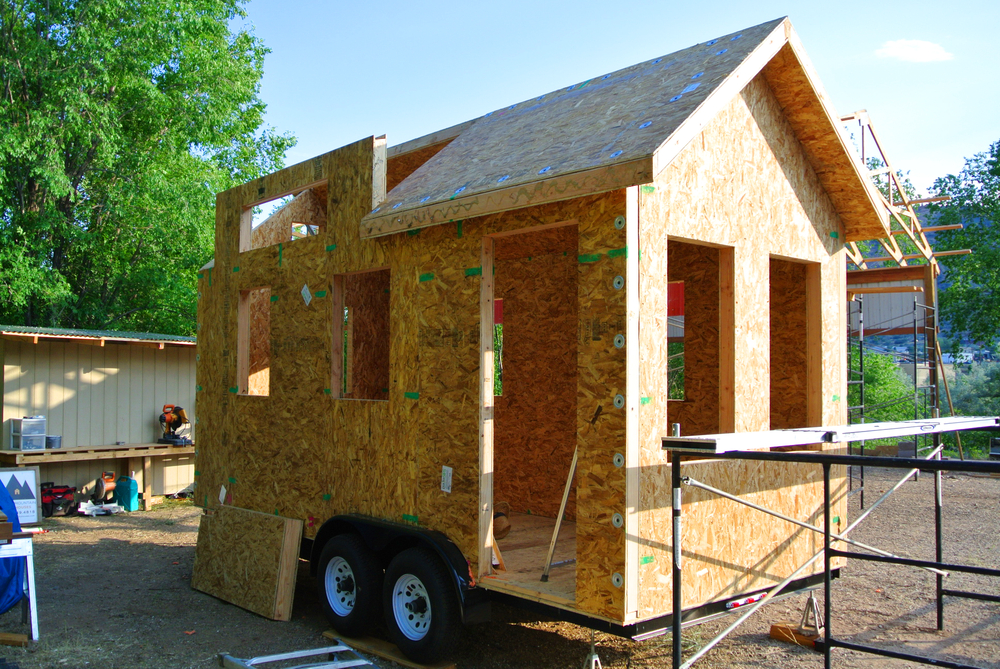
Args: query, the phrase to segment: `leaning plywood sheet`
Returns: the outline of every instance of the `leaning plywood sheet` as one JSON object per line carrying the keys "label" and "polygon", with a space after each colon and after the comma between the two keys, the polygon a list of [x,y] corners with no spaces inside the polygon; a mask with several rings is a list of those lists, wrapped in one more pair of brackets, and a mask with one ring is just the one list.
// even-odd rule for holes
{"label": "leaning plywood sheet", "polygon": [[229,506],[220,506],[210,515],[202,515],[191,582],[193,588],[274,620],[290,621],[297,569],[298,553],[302,532],[302,521]]}
{"label": "leaning plywood sheet", "polygon": [[592,193],[652,181],[653,153],[724,82],[766,41],[775,49],[785,39],[781,20],[775,20],[586,81],[486,114],[392,190],[385,201],[362,221],[362,236],[373,236]]}

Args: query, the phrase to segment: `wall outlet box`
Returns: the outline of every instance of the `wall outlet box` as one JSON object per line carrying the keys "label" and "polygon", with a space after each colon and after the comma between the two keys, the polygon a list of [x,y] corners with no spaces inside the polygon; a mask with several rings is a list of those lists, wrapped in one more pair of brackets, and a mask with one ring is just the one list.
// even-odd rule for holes
{"label": "wall outlet box", "polygon": [[442,466],[441,483],[441,490],[447,493],[451,493],[452,489],[453,469],[448,466]]}

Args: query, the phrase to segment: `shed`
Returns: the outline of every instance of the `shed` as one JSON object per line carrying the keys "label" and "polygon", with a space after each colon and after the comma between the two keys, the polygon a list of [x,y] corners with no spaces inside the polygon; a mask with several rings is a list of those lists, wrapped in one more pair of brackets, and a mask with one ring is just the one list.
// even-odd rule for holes
{"label": "shed", "polygon": [[[194,438],[195,360],[196,343],[194,337],[144,333],[0,325],[0,358],[3,362],[3,438],[0,460],[5,466],[39,465],[41,480],[80,487],[102,475],[102,471],[115,471],[117,476],[135,470],[139,489],[155,495],[174,494],[194,481],[194,446],[173,447],[155,444],[162,431],[157,419],[165,403],[189,408],[192,423],[182,433]],[[46,416],[46,433],[61,436],[61,448],[48,450],[11,451],[11,420],[34,415]]]}
{"label": "shed", "polygon": [[[675,423],[686,436],[846,423],[846,243],[889,234],[867,171],[844,140],[836,116],[787,18],[720,37],[485,114],[477,119],[389,149],[384,137],[371,137],[217,195],[216,262],[200,274],[198,502],[213,512],[234,506],[303,521],[307,557],[317,560],[345,513],[442,533],[469,563],[470,587],[548,606],[572,619],[637,637],[663,629],[670,616],[670,467],[660,442]],[[782,580],[816,551],[819,539],[780,521],[749,515],[743,506],[694,493],[686,505],[685,608],[705,612]],[[739,464],[707,459],[682,464],[686,474],[813,523],[822,512],[821,470],[803,465]],[[250,536],[229,536],[195,567],[209,572],[212,557],[250,544]],[[500,500],[510,505],[511,534],[494,540],[494,508]],[[253,207],[281,197],[294,199],[254,228]],[[846,481],[839,471],[834,526],[846,527]],[[551,539],[557,548],[548,581],[539,580]],[[552,539],[565,491],[565,522]]]}

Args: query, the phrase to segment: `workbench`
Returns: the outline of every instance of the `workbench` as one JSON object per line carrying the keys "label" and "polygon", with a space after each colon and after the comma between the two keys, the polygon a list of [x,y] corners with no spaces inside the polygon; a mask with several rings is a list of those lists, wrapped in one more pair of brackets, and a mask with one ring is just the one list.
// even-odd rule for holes
{"label": "workbench", "polygon": [[137,443],[131,444],[23,451],[0,449],[0,467],[22,467],[73,462],[110,460],[127,462],[124,466],[115,463],[113,467],[117,475],[127,471],[142,472],[143,492],[143,508],[148,511],[152,504],[152,459],[173,456],[192,455],[196,452],[193,444],[180,446],[152,443]]}

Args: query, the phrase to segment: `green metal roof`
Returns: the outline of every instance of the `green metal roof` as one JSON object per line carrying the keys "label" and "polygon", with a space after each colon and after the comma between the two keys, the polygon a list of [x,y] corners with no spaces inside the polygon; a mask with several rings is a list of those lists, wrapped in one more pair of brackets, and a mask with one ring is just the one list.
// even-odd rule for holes
{"label": "green metal roof", "polygon": [[196,337],[154,333],[104,330],[93,330],[5,325],[0,325],[0,334],[25,335],[29,336],[34,335],[49,338],[80,339],[89,339],[119,341],[165,342],[183,344],[196,344]]}

